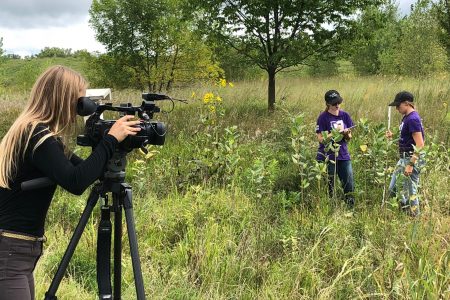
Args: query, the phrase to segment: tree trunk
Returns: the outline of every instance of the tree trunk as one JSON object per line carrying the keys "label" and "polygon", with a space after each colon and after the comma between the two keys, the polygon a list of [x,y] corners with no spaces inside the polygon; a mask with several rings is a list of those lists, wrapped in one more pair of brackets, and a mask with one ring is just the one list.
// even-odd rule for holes
{"label": "tree trunk", "polygon": [[169,79],[167,83],[166,89],[168,92],[171,88],[171,84],[173,83],[174,79],[174,71],[176,66],[178,55],[179,49],[177,44],[176,46],[176,50],[173,59],[170,74]]}
{"label": "tree trunk", "polygon": [[267,71],[268,73],[268,81],[269,79],[268,86],[268,108],[269,112],[273,112],[275,109],[275,81],[276,69],[273,67],[269,67]]}
{"label": "tree trunk", "polygon": [[148,91],[150,93],[152,93],[156,91],[156,87],[155,85],[156,83],[149,80],[147,81]]}

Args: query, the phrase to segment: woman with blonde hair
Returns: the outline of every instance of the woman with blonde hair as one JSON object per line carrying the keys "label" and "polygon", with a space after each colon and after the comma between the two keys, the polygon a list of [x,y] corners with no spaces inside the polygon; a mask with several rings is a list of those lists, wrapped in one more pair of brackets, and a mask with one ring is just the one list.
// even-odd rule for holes
{"label": "woman with blonde hair", "polygon": [[[76,195],[82,194],[84,190],[102,175],[106,162],[112,157],[117,145],[129,135],[134,135],[141,129],[136,125],[140,122],[131,120],[134,116],[127,115],[117,120],[108,132],[85,161],[71,153],[64,143],[70,135],[75,126],[78,99],[86,94],[87,82],[80,74],[64,66],[53,66],[42,73],[33,86],[29,100],[23,111],[0,142],[0,300],[35,299],[33,272],[37,261],[42,253],[42,245],[45,240],[44,229],[46,215],[57,185]],[[54,184],[29,191],[21,189],[20,183],[42,177],[48,177]]]}

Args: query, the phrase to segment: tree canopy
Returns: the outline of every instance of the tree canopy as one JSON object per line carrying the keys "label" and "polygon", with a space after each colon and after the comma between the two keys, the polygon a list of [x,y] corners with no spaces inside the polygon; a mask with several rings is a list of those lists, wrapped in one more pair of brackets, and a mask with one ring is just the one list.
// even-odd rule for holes
{"label": "tree canopy", "polygon": [[343,51],[349,58],[356,70],[358,74],[364,75],[375,74],[379,74],[381,70],[381,56],[397,42],[400,36],[400,25],[397,7],[393,0],[388,0],[385,4],[379,7],[371,6],[363,10],[356,22],[354,33],[346,43],[347,45]]}
{"label": "tree canopy", "polygon": [[49,57],[69,57],[73,55],[72,50],[73,49],[68,48],[68,49],[56,47],[46,47],[40,51],[40,52],[35,56],[40,58]]}
{"label": "tree canopy", "polygon": [[4,51],[3,48],[3,37],[0,37],[0,56],[3,56]]}
{"label": "tree canopy", "polygon": [[[160,90],[171,86],[175,80],[202,78],[210,76],[219,76],[220,70],[212,59],[212,54],[209,50],[189,29],[189,24],[178,18],[180,13],[179,1],[173,0],[132,0],[128,1],[108,0],[94,0],[90,10],[90,22],[96,32],[96,37],[106,48],[110,56],[114,59],[116,63],[129,69],[137,84],[141,88],[146,87],[151,91]],[[187,73],[186,78],[182,78]]]}
{"label": "tree canopy", "polygon": [[338,1],[316,0],[260,0],[256,1],[244,0],[215,0],[211,1],[193,0],[191,2],[192,11],[198,11],[197,15],[200,26],[205,29],[208,34],[213,34],[251,60],[268,74],[268,109],[273,111],[275,102],[275,77],[278,72],[284,69],[301,64],[314,55],[335,51],[353,23],[355,13],[369,5],[376,5],[381,2],[377,0],[360,0]]}
{"label": "tree canopy", "polygon": [[441,0],[434,4],[434,6],[437,16],[439,23],[442,29],[443,30],[439,32],[439,37],[441,42],[446,49],[449,56],[450,54],[450,0]]}

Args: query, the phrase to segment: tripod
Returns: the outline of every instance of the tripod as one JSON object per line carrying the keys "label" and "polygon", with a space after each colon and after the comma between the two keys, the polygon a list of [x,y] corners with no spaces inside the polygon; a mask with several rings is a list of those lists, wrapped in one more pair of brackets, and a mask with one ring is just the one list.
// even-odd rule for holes
{"label": "tripod", "polygon": [[[56,292],[91,214],[99,198],[102,197],[105,201],[101,208],[101,219],[98,230],[97,249],[97,279],[99,299],[112,299],[116,300],[121,299],[121,265],[122,245],[121,241],[122,237],[122,208],[125,212],[125,215],[133,269],[137,299],[144,300],[145,296],[141,266],[139,257],[134,217],[132,203],[132,193],[131,186],[124,182],[125,177],[126,153],[120,152],[116,152],[107,164],[104,176],[99,182],[94,185],[87,200],[87,204],[78,223],[76,228],[49,288],[45,295],[45,300],[56,300]],[[110,255],[111,251],[111,234],[112,228],[110,218],[110,213],[114,213],[114,290],[112,293],[111,280],[111,273],[110,269],[111,265]],[[112,193],[112,204],[108,205],[108,193]]]}

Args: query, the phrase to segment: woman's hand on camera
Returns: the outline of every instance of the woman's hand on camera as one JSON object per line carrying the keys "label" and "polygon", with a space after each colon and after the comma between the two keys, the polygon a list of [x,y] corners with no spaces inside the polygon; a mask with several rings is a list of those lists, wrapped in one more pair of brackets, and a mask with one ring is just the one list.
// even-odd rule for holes
{"label": "woman's hand on camera", "polygon": [[141,128],[137,126],[140,122],[139,120],[133,121],[132,119],[136,116],[132,115],[125,115],[116,121],[110,129],[108,133],[109,134],[115,137],[119,143],[123,141],[128,135],[136,135],[138,131],[142,130],[141,129]]}

